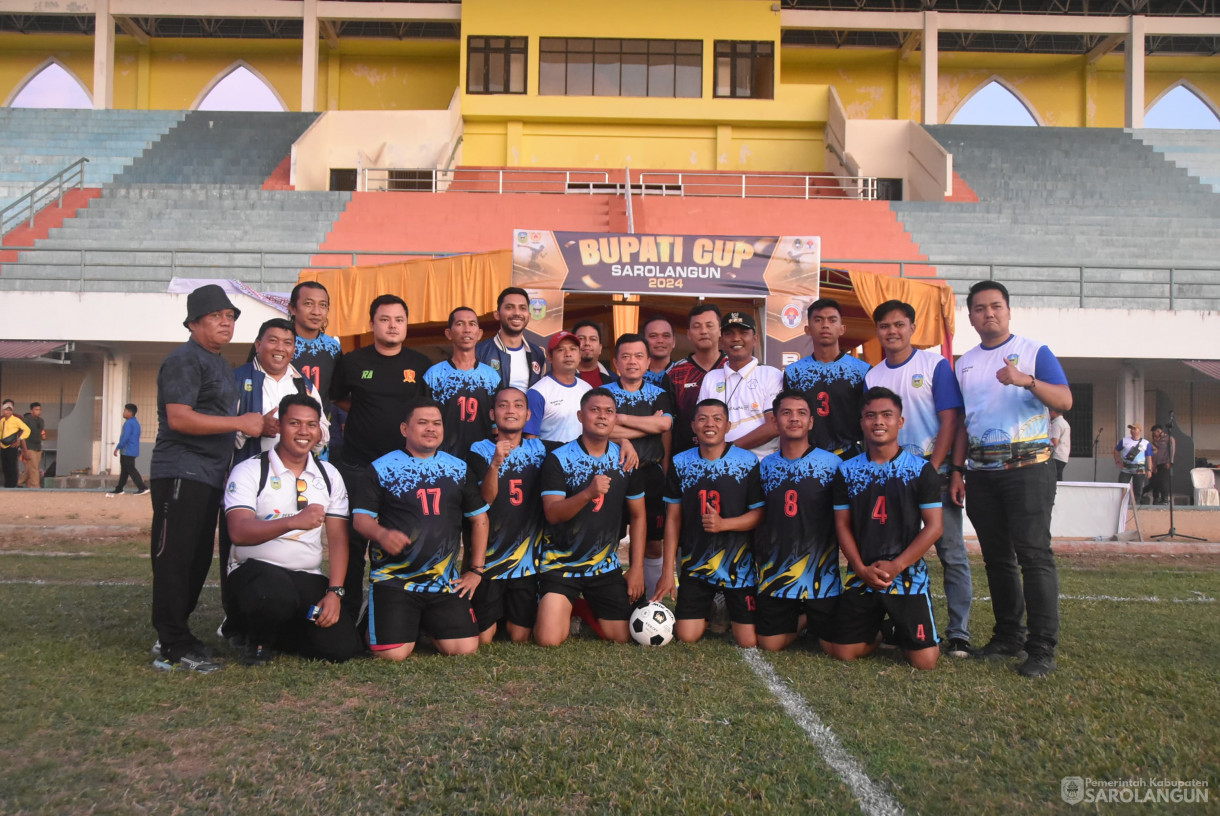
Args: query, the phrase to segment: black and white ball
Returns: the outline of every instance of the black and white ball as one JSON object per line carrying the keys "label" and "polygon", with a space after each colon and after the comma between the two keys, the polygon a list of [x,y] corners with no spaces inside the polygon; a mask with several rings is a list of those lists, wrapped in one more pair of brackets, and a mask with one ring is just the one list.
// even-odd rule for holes
{"label": "black and white ball", "polygon": [[631,636],[635,642],[643,646],[664,646],[672,641],[674,632],[675,616],[669,608],[658,602],[653,602],[633,610],[629,620],[629,625]]}

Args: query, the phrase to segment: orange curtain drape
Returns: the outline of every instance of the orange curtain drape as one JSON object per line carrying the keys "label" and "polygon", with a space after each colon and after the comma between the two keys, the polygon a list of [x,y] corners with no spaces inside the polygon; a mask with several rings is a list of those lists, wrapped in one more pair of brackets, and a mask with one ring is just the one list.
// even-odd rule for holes
{"label": "orange curtain drape", "polygon": [[452,309],[460,305],[467,306],[482,316],[495,310],[498,293],[511,284],[512,258],[510,249],[491,252],[326,270],[302,270],[298,282],[316,281],[327,287],[331,302],[328,333],[337,336],[353,336],[369,331],[368,305],[380,294],[393,294],[403,298],[408,305],[409,324],[444,322]]}
{"label": "orange curtain drape", "polygon": [[[950,355],[952,351],[952,339],[955,332],[955,298],[952,289],[948,285],[855,271],[849,271],[851,284],[863,310],[870,316],[876,307],[889,300],[901,300],[911,305],[916,311],[915,329],[911,344],[918,348],[940,346]],[[880,350],[878,345],[876,352],[879,362]]]}

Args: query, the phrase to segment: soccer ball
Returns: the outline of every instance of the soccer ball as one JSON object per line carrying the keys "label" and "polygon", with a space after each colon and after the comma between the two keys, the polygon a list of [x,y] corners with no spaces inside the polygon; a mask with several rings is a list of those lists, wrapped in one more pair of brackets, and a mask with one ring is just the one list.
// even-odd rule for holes
{"label": "soccer ball", "polygon": [[631,636],[635,642],[643,646],[662,646],[672,642],[675,619],[674,615],[669,608],[658,602],[652,602],[635,610],[630,614],[629,625]]}

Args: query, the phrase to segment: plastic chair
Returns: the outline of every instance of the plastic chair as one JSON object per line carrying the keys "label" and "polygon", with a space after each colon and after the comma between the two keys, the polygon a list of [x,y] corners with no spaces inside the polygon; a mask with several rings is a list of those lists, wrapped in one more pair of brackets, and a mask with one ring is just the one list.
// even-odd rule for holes
{"label": "plastic chair", "polygon": [[1220,494],[1215,485],[1215,472],[1209,468],[1193,468],[1190,472],[1191,479],[1194,490],[1194,505],[1199,506],[1220,506]]}

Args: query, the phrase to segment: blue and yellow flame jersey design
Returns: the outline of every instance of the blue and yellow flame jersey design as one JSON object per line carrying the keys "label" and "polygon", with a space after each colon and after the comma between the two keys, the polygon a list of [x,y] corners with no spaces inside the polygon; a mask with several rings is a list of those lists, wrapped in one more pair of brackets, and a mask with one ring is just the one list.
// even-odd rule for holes
{"label": "blue and yellow flame jersey design", "polygon": [[[922,530],[922,509],[942,508],[940,478],[930,462],[901,449],[897,456],[887,462],[878,463],[861,454],[841,464],[836,474],[833,491],[835,511],[846,510],[850,512],[851,526],[862,561],[866,564],[897,558]],[[888,590],[888,594],[917,594],[927,591],[928,584],[926,567],[923,558],[896,577]],[[846,573],[845,589],[868,588],[849,567]]]}
{"label": "blue and yellow flame jersey design", "polygon": [[493,428],[490,416],[494,395],[500,386],[500,374],[487,363],[477,362],[473,369],[465,370],[456,368],[449,359],[430,366],[423,376],[432,398],[441,404],[444,427],[444,440],[440,450],[463,457],[474,443],[490,436]]}
{"label": "blue and yellow flame jersey design", "polygon": [[584,490],[596,475],[602,474],[611,478],[610,490],[598,501],[589,501],[569,521],[547,526],[538,561],[540,572],[557,571],[563,577],[587,577],[621,569],[617,551],[625,501],[644,498],[639,467],[628,474],[619,467],[620,447],[611,441],[604,456],[595,457],[587,453],[581,437],[550,452],[543,463],[541,478],[541,495],[567,498]]}
{"label": "blue and yellow flame jersey design", "polygon": [[[614,382],[603,387],[614,396],[617,411],[630,416],[651,417],[659,410],[672,420],[675,411],[668,390],[645,381],[636,391],[629,391],[622,387],[621,382]],[[659,464],[664,457],[664,449],[661,433],[647,435],[631,441],[642,464]]]}
{"label": "blue and yellow flame jersey design", "polygon": [[778,451],[764,458],[760,465],[760,476],[766,499],[766,518],[754,537],[754,553],[758,576],[756,591],[773,597],[804,600],[835,597],[841,594],[842,588],[839,571],[839,553],[833,515],[833,486],[840,459],[827,451],[812,446],[802,457],[788,460]]}
{"label": "blue and yellow flame jersey design", "polygon": [[804,392],[815,415],[815,422],[810,437],[811,444],[832,452],[859,442],[862,437],[860,426],[860,411],[865,379],[870,367],[866,362],[842,352],[833,362],[823,363],[808,355],[787,366],[784,372],[784,388]]}
{"label": "blue and yellow flame jersey design", "polygon": [[726,588],[747,588],[755,585],[754,564],[750,544],[754,531],[728,531],[712,534],[704,532],[701,519],[705,512],[714,510],[723,518],[733,518],[765,505],[757,456],[748,450],[738,448],[729,443],[719,458],[711,460],[702,458],[698,446],[675,456],[667,477],[664,499],[668,504],[680,504],[682,511],[682,523],[679,537],[682,571],[709,583]]}
{"label": "blue and yellow flame jersey design", "polygon": [[371,514],[383,527],[402,531],[411,542],[397,556],[387,553],[374,543],[370,543],[370,581],[375,582],[394,581],[407,591],[444,593],[453,591],[452,584],[459,576],[458,560],[461,543],[462,519],[477,516],[488,509],[480,494],[477,479],[469,477],[466,462],[439,451],[427,458],[417,458],[401,450],[377,458],[356,483],[351,502],[353,513]]}
{"label": "blue and yellow flame jersey design", "polygon": [[[498,491],[489,511],[489,532],[484,579],[503,579],[524,577],[536,574],[538,549],[543,533],[543,520],[540,492],[540,476],[547,449],[539,439],[522,439],[521,444],[506,457],[497,471]],[[481,484],[495,455],[496,444],[488,438],[474,443],[467,457],[471,478]]]}

